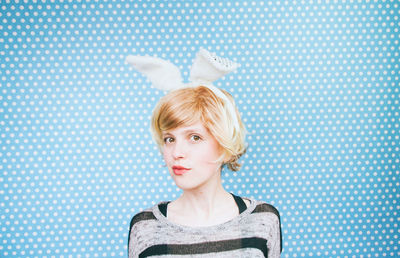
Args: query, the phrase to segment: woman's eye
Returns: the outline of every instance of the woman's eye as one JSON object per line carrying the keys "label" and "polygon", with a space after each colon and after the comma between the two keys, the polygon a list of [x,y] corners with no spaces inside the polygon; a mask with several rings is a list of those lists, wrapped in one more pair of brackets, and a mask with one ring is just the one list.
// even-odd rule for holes
{"label": "woman's eye", "polygon": [[191,138],[193,141],[199,141],[201,139],[200,136],[196,135],[192,135]]}
{"label": "woman's eye", "polygon": [[164,143],[171,143],[175,140],[171,137],[168,137],[164,138]]}

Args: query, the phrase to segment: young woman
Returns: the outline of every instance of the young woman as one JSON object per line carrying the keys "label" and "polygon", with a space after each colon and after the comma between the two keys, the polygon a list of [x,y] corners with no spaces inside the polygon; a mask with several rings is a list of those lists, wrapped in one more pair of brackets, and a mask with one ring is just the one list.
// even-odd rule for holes
{"label": "young woman", "polygon": [[221,183],[221,171],[225,166],[234,171],[240,170],[239,158],[245,151],[245,130],[234,102],[230,94],[211,85],[192,86],[173,90],[160,99],[153,113],[151,127],[154,139],[159,147],[171,176],[176,184],[182,191],[182,195],[177,200],[162,202],[136,215],[131,219],[128,243],[129,257],[274,257],[280,257],[282,245],[279,213],[274,207],[266,203],[248,198],[242,198],[226,191]]}

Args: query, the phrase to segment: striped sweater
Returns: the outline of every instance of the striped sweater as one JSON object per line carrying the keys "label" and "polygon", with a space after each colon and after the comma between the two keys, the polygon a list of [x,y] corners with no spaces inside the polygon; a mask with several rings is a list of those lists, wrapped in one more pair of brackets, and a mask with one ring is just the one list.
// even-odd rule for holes
{"label": "striped sweater", "polygon": [[223,257],[227,258],[238,257],[280,257],[282,246],[282,242],[279,213],[273,206],[262,202],[249,199],[251,204],[245,210],[232,220],[218,225],[198,228],[179,225],[171,222],[164,216],[160,208],[165,202],[152,207],[135,215],[131,220],[128,244],[128,252],[130,258],[143,257],[177,257],[181,258],[188,257]]}

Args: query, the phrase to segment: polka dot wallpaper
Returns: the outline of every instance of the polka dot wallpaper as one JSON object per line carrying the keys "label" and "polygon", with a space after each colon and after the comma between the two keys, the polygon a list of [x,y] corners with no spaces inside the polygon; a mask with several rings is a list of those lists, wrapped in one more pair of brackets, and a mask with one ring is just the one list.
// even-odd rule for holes
{"label": "polka dot wallpaper", "polygon": [[281,214],[283,238],[283,257],[400,257],[400,135],[400,84],[399,53],[400,4],[397,0],[265,1],[50,1],[1,1],[0,24],[0,146],[0,257],[126,257],[129,221],[135,213],[160,201],[176,198],[180,193],[171,180],[149,132],[149,120],[153,107],[163,93],[151,87],[148,80],[124,62],[128,54],[150,55],[167,59],[179,66],[187,81],[189,68],[197,51],[202,47],[242,64],[238,70],[217,81],[216,85],[227,90],[234,96],[248,130],[248,151],[243,158],[243,169],[236,173],[224,170],[223,178],[226,189],[237,194],[267,201],[277,207]]}

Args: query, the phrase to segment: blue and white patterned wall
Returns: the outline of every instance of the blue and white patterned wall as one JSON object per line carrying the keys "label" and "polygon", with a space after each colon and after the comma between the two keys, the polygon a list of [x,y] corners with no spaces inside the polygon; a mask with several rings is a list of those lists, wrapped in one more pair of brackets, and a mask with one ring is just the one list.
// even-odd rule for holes
{"label": "blue and white patterned wall", "polygon": [[150,87],[150,83],[125,63],[127,54],[153,55],[171,60],[181,68],[187,79],[189,67],[198,49],[202,47],[241,63],[241,68],[216,83],[233,94],[247,126],[249,149],[243,160],[245,167],[238,173],[224,172],[224,183],[227,189],[237,194],[264,200],[276,206],[281,214],[284,245],[282,257],[400,257],[400,235],[400,114],[400,56],[400,3],[394,0],[380,1],[359,0],[307,1],[102,1],[1,1],[0,50],[1,65],[0,78],[0,146],[0,257],[54,257],[73,256],[96,257],[125,257],[130,219],[135,213],[160,201],[177,197],[180,193],[171,180],[148,130],[151,111],[162,93]]}

